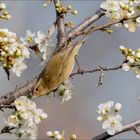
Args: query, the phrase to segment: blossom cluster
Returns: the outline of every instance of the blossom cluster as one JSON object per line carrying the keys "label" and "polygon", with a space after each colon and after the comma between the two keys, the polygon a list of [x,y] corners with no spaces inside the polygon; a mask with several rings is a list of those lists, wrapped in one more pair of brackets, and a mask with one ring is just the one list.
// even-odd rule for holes
{"label": "blossom cluster", "polygon": [[46,134],[48,137],[53,139],[53,138],[57,140],[64,140],[64,131],[61,132],[57,130],[53,131],[47,131]]}
{"label": "blossom cluster", "polygon": [[23,71],[23,70],[27,68],[26,64],[24,62],[25,58],[29,58],[30,53],[28,48],[25,45],[18,42],[18,39],[15,33],[12,32],[7,29],[0,29],[0,65],[3,66],[4,69],[9,70],[11,69],[13,73],[14,73],[18,76],[20,76]]}
{"label": "blossom cluster", "polygon": [[66,7],[63,6],[59,3],[57,3],[55,4],[56,10],[59,14],[65,14],[69,13],[70,10],[71,12],[71,14],[76,15],[78,14],[77,10],[72,10],[72,6],[70,5],[69,5]]}
{"label": "blossom cluster", "polygon": [[[98,112],[100,116],[96,119],[101,122],[102,122],[102,128],[106,130],[109,135],[113,135],[117,132],[119,132],[123,130],[122,122],[121,124],[122,118],[120,114],[119,114],[122,107],[120,103],[116,103],[115,106],[113,101],[109,101],[103,104],[100,104],[98,107],[98,111],[96,112]],[[114,107],[112,106],[114,105]],[[112,108],[113,107],[113,110]]]}
{"label": "blossom cluster", "polygon": [[[67,5],[66,7],[62,5],[58,2],[55,4],[56,11],[59,15],[63,15],[61,14],[65,15],[69,14],[69,13],[73,15],[77,15],[78,13],[78,11],[77,10],[73,10],[71,5]],[[73,26],[73,22],[71,21],[66,21],[65,23],[65,27],[70,28],[74,27]],[[47,7],[48,3],[44,3],[44,7]],[[49,3],[50,3],[50,2],[49,1]]]}
{"label": "blossom cluster", "polygon": [[[71,14],[76,15],[78,14],[78,11],[76,10],[72,10],[72,6],[70,5],[68,5],[65,9],[63,6],[59,8],[58,6],[58,12],[61,12],[62,11],[63,12],[63,8],[66,13],[67,14],[71,9]],[[71,21],[67,21],[66,23],[65,21],[65,26],[68,28],[72,28],[73,26],[73,22]],[[62,9],[62,10],[61,10],[61,9]]]}
{"label": "blossom cluster", "polygon": [[130,71],[132,68],[134,71],[135,76],[136,74],[136,78],[140,79],[140,72],[139,74],[140,68],[140,49],[138,49],[135,51],[134,51],[131,49],[129,49],[123,46],[120,46],[120,49],[122,53],[125,57],[126,59],[126,63],[123,63],[122,65],[122,69],[125,71]]}
{"label": "blossom cluster", "polygon": [[118,24],[115,25],[117,26],[121,26],[125,27],[128,31],[133,32],[135,32],[136,28],[140,25],[140,19],[139,17],[135,18],[132,17],[139,15],[137,14],[140,14],[140,1],[138,0],[107,0],[104,2],[100,4],[101,8],[105,10],[105,13],[107,17],[108,17],[113,21],[119,21],[124,19],[128,19],[130,20],[125,20],[122,22]]}
{"label": "blossom cluster", "polygon": [[[47,131],[46,134],[49,138],[57,140],[65,140],[64,135],[64,131],[60,131],[56,130],[54,131]],[[67,139],[70,140],[76,140],[76,136],[77,135],[73,134]]]}
{"label": "blossom cluster", "polygon": [[15,129],[15,133],[18,137],[23,138],[25,138],[36,139],[37,135],[37,126],[43,119],[47,118],[47,114],[43,112],[43,110],[39,108],[37,108],[35,103],[30,100],[25,96],[22,96],[18,98],[14,101],[15,109],[15,110],[12,115],[9,116],[7,122],[6,120],[7,127],[12,128],[14,127]]}
{"label": "blossom cluster", "polygon": [[46,38],[48,37],[41,31],[38,31],[37,34],[34,32],[29,31],[31,30],[27,30],[24,37],[21,37],[20,39],[22,43],[23,44],[27,46],[30,46],[31,49],[35,51],[35,53],[39,55],[40,56],[42,60],[46,60],[50,58],[48,57],[50,57],[53,50],[53,44],[50,43],[50,38]]}
{"label": "blossom cluster", "polygon": [[6,7],[5,3],[0,3],[0,19],[10,20],[9,19],[11,18],[11,14],[10,16],[7,10],[6,11]]}
{"label": "blossom cluster", "polygon": [[64,81],[64,83],[60,85],[57,89],[54,94],[56,95],[54,97],[53,93],[51,93],[48,95],[50,99],[55,97],[56,99],[60,100],[61,103],[64,103],[65,101],[69,101],[72,97],[73,92],[72,91],[73,86],[71,82],[69,81],[71,80],[68,80]]}

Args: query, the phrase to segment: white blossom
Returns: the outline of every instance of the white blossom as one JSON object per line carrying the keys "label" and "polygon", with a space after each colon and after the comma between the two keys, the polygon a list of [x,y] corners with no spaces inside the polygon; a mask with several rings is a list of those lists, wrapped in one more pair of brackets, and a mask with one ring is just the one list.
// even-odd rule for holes
{"label": "white blossom", "polygon": [[140,79],[140,74],[137,74],[136,77],[138,79]]}
{"label": "white blossom", "polygon": [[50,44],[50,39],[48,39],[44,33],[40,31],[37,32],[37,37],[34,39],[36,44],[38,44],[38,47],[40,54],[39,54],[43,60],[46,60],[51,56],[53,48],[52,50],[52,46],[54,45]]}
{"label": "white blossom", "polygon": [[0,3],[0,9],[6,9],[6,7],[5,3]]}
{"label": "white blossom", "polygon": [[101,122],[103,120],[102,116],[100,116],[96,119]]}
{"label": "white blossom", "polygon": [[21,96],[15,100],[14,103],[15,106],[17,110],[20,110],[25,111],[26,109],[27,98],[25,96]]}
{"label": "white blossom", "polygon": [[129,71],[131,68],[129,64],[127,63],[123,63],[122,65],[122,69],[125,71]]}
{"label": "white blossom", "polygon": [[135,61],[133,56],[127,56],[127,60],[131,63],[134,63]]}
{"label": "white blossom", "polygon": [[69,101],[72,97],[73,92],[72,91],[73,86],[69,80],[66,80],[63,85],[62,83],[57,90],[56,92],[58,100],[59,98],[62,104],[63,103],[66,101]]}
{"label": "white blossom", "polygon": [[23,119],[27,120],[31,118],[31,114],[28,110],[24,110],[22,111],[21,109],[20,113],[20,117]]}
{"label": "white blossom", "polygon": [[30,52],[28,48],[24,46],[21,46],[21,53],[23,57],[28,58],[30,57]]}
{"label": "white blossom", "polygon": [[31,115],[33,116],[33,119],[36,124],[39,124],[40,123],[42,119],[46,119],[47,118],[47,114],[42,111],[44,110],[40,109],[36,109],[33,111],[31,111]]}
{"label": "white blossom", "polygon": [[122,118],[120,114],[119,113],[122,107],[123,106],[119,103],[115,103],[114,107],[113,105],[114,103],[113,101],[109,101],[103,104],[100,104],[98,107],[98,112],[100,116],[98,116],[97,120],[100,122],[102,122],[102,128],[106,130],[109,135],[113,135],[117,132],[122,131],[123,127],[121,122],[122,120]]}
{"label": "white blossom", "polygon": [[132,22],[128,24],[128,31],[133,32],[135,32],[137,27],[137,24],[133,22]]}
{"label": "white blossom", "polygon": [[18,124],[20,124],[21,125],[19,129],[16,130],[16,134],[22,138],[26,139],[28,138],[32,139],[36,139],[37,135],[37,126],[42,120],[47,118],[47,113],[46,113],[41,109],[36,107],[36,105],[33,101],[29,100],[26,96],[21,96],[15,100],[14,103],[15,106],[17,111],[14,112],[16,113],[12,114],[18,118]]}
{"label": "white blossom", "polygon": [[10,115],[8,118],[8,120],[7,125],[11,127],[15,127],[19,124],[19,120],[16,115]]}
{"label": "white blossom", "polygon": [[123,25],[127,30],[129,28],[129,24],[128,23],[124,23]]}
{"label": "white blossom", "polygon": [[120,103],[116,103],[115,106],[115,111],[120,111],[122,107],[122,105]]}
{"label": "white blossom", "polygon": [[101,3],[100,7],[103,9],[107,10],[108,11],[116,11],[120,10],[120,7],[118,2],[114,0],[106,0],[105,2]]}
{"label": "white blossom", "polygon": [[40,52],[39,56],[40,55],[42,59],[42,60],[46,60],[50,58],[51,55],[53,50],[51,45],[48,44],[48,41],[50,40],[45,40],[47,41],[43,41],[45,42],[38,45],[38,48]]}
{"label": "white blossom", "polygon": [[136,17],[136,22],[140,24],[140,17],[138,17],[137,19]]}
{"label": "white blossom", "polygon": [[34,139],[35,140],[37,137],[37,127],[31,128],[21,127],[17,133],[17,134],[21,134],[22,139],[28,139],[26,138],[30,139]]}
{"label": "white blossom", "polygon": [[26,30],[25,35],[25,37],[21,37],[20,39],[23,44],[27,45],[27,46],[35,44],[34,43],[34,41],[35,33],[30,31],[31,30]]}
{"label": "white blossom", "polygon": [[114,102],[112,101],[108,101],[108,102],[104,104],[100,104],[98,107],[98,111],[96,111],[100,114],[104,114],[104,115],[109,112],[110,112],[112,105],[113,107]]}
{"label": "white blossom", "polygon": [[46,36],[42,31],[38,31],[37,33],[37,37],[33,40],[35,40],[35,43],[39,44],[43,42],[46,38]]}
{"label": "white blossom", "polygon": [[118,132],[122,131],[123,127],[121,123],[122,119],[120,115],[115,115],[117,116],[112,115],[110,116],[109,117],[105,122],[104,122],[102,126],[104,130],[105,129],[106,129],[108,134],[110,135],[114,135],[117,131]]}
{"label": "white blossom", "polygon": [[16,74],[16,76],[20,77],[22,72],[27,68],[27,66],[23,61],[23,59],[19,59],[15,60],[12,68],[12,72]]}

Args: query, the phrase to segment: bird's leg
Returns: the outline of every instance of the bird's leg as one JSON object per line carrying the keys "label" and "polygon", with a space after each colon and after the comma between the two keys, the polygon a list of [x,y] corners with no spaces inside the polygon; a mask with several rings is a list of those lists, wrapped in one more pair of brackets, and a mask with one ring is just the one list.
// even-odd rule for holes
{"label": "bird's leg", "polygon": [[75,60],[78,67],[78,71],[77,69],[78,73],[83,74],[84,71],[81,67],[77,59],[77,57],[75,57]]}

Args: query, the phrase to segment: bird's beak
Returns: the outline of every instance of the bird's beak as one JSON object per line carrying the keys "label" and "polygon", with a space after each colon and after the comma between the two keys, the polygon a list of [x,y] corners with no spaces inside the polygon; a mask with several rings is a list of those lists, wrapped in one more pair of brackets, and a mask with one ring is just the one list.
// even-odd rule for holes
{"label": "bird's beak", "polygon": [[32,98],[33,99],[37,98],[39,96],[33,95]]}

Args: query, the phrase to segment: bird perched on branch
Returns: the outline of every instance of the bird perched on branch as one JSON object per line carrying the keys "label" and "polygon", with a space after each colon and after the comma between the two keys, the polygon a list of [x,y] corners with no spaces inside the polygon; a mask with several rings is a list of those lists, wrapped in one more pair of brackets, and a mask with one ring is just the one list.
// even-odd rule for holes
{"label": "bird perched on branch", "polygon": [[69,78],[70,74],[71,74],[74,67],[75,60],[75,56],[77,55],[80,48],[83,44],[84,42],[87,37],[86,35],[83,39],[76,43],[72,45],[69,45],[65,47],[60,51],[52,56],[48,62],[41,75],[38,80],[36,85],[35,86],[33,93],[33,98],[36,97],[42,96],[43,95],[48,94],[58,88],[60,84],[62,84],[65,80]]}

